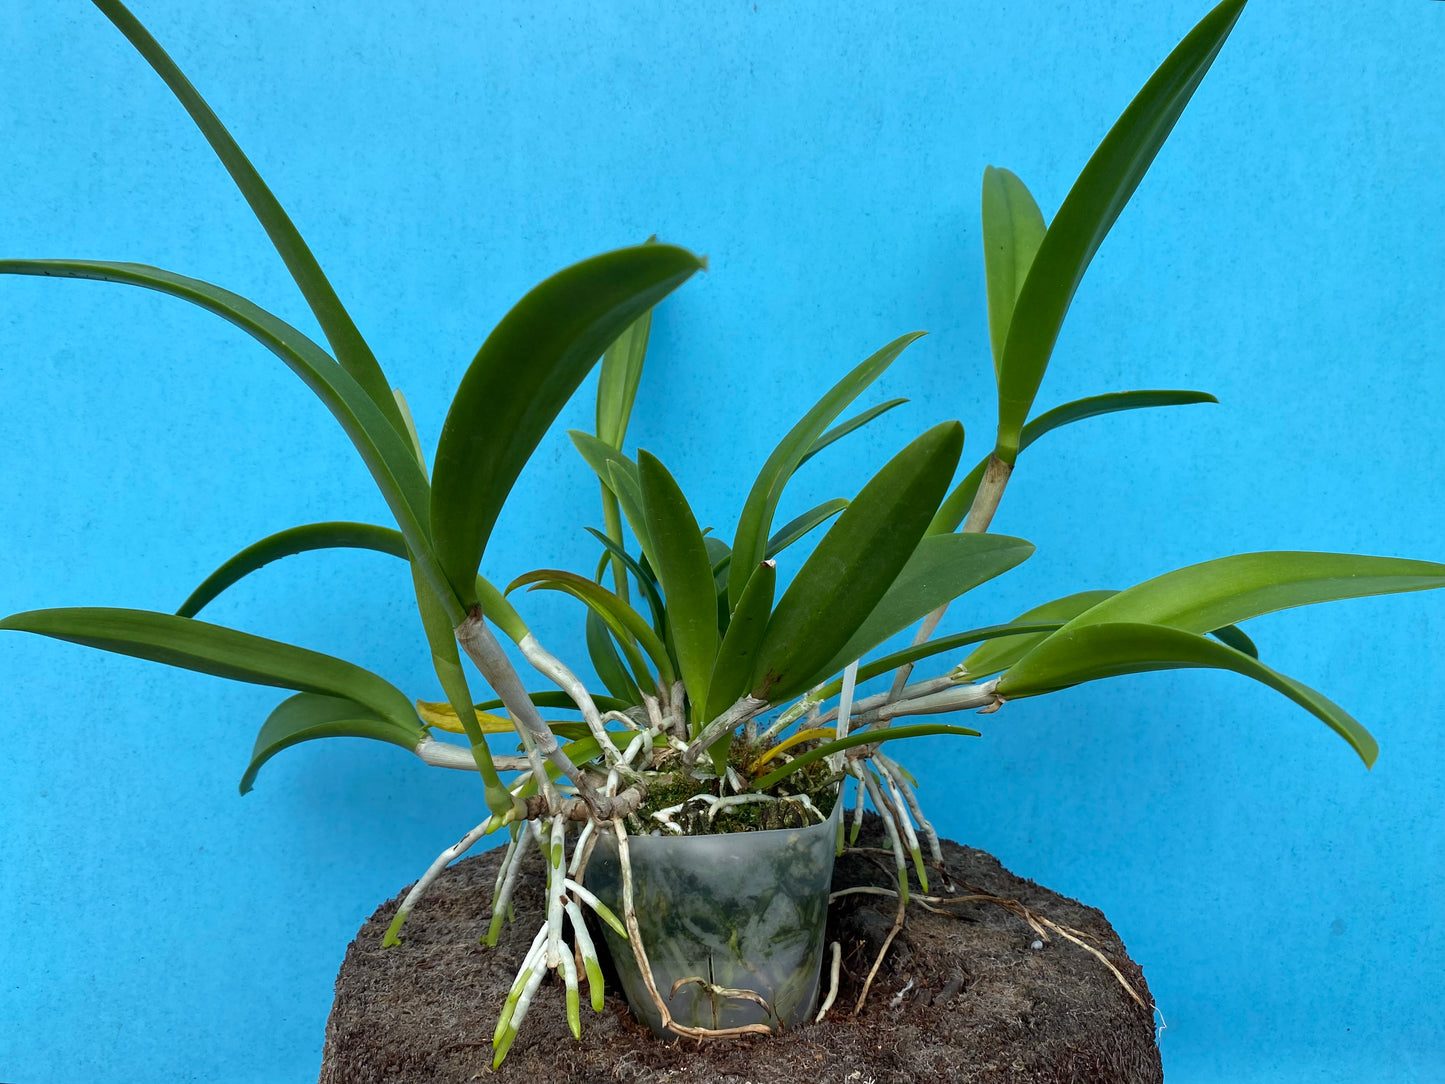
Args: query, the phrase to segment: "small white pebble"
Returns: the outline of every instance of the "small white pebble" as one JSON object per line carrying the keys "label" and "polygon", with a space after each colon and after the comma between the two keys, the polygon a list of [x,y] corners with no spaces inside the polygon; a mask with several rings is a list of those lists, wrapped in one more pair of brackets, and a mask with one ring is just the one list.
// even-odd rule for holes
{"label": "small white pebble", "polygon": [[1044,946],[1043,940],[1034,940],[1031,944],[1031,949],[1036,950],[1041,950]]}

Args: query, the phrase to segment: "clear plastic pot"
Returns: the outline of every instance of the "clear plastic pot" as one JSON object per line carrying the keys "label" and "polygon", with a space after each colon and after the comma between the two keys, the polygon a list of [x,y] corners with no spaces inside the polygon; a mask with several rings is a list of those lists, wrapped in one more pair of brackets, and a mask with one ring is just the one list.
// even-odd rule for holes
{"label": "clear plastic pot", "polygon": [[[715,1029],[758,1023],[788,1026],[808,1018],[816,1009],[840,803],[836,802],[828,821],[805,828],[699,836],[628,836],[637,917],[658,992],[666,999],[673,1019],[686,1026]],[[606,941],[632,1011],[661,1037],[671,1038],[644,983],[629,943],[606,927]],[[604,832],[590,860],[586,884],[620,916],[622,891],[615,836]],[[725,995],[728,990],[750,990],[765,999],[771,1012],[754,1001]],[[709,987],[694,981],[673,987],[685,979],[702,979]]]}

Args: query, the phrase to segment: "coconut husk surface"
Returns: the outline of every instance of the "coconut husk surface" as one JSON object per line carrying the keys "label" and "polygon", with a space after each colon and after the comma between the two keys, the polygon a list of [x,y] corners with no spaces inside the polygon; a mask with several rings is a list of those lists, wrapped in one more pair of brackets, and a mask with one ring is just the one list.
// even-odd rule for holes
{"label": "coconut husk surface", "polygon": [[[457,1084],[472,1080],[670,1084],[914,1084],[1161,1084],[1163,1077],[1149,993],[1142,974],[1101,912],[1012,874],[987,852],[943,841],[948,888],[937,870],[929,876],[934,896],[991,896],[942,906],[942,915],[911,903],[857,1016],[853,1008],[898,912],[897,899],[864,893],[837,898],[830,909],[827,940],[841,944],[840,992],[827,1018],[773,1036],[705,1042],[659,1039],[632,1017],[611,973],[603,1013],[592,1013],[583,990],[582,1042],[573,1039],[565,1022],[563,989],[547,980],[502,1068],[493,1073],[491,1040],[500,1007],[543,916],[544,870],[538,854],[524,867],[514,899],[515,917],[492,950],[478,943],[488,924],[500,849],[463,860],[442,874],[409,918],[400,947],[384,948],[381,940],[403,894],[379,906],[346,951],[325,1038],[320,1084]],[[878,819],[870,818],[855,850],[838,859],[833,891],[859,886],[897,887]],[[1120,972],[1062,934],[1060,927],[1099,953]],[[1131,998],[1120,975],[1144,1004]]]}

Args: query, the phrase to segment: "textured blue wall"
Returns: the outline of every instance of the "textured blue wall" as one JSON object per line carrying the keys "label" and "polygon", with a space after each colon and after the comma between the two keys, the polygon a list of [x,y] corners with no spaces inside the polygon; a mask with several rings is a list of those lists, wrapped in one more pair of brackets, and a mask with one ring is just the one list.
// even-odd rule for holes
{"label": "textured blue wall", "polygon": [[[137,11],[204,91],[296,218],[434,443],[452,386],[489,327],[527,286],[564,263],[656,233],[711,255],[711,268],[660,312],[634,437],[670,462],[707,522],[726,528],[770,445],[832,377],[901,331],[929,329],[873,394],[914,400],[798,478],[789,507],[836,495],[927,423],[960,416],[981,452],[993,423],[978,227],[978,178],[988,162],[1018,171],[1051,216],[1097,140],[1205,3],[822,4],[185,2],[137,0]],[[1026,455],[995,526],[1038,543],[1036,559],[949,613],[949,628],[987,623],[1076,588],[1124,585],[1195,560],[1256,548],[1315,548],[1445,558],[1440,490],[1445,389],[1445,4],[1254,1],[1080,290],[1039,405],[1129,387],[1202,387],[1223,404],[1105,419],[1055,435]],[[943,832],[995,852],[1014,870],[1104,908],[1144,968],[1168,1026],[1161,1039],[1169,1081],[1445,1081],[1445,692],[1445,596],[1422,594],[1278,615],[1251,628],[1268,659],[1356,710],[1384,747],[1373,773],[1308,715],[1242,678],[1198,672],[1124,679],[1007,707],[971,742],[920,744],[909,752]],[[335,967],[360,921],[481,815],[472,778],[427,770],[393,748],[343,741],[288,750],[244,800],[234,790],[256,728],[278,695],[19,634],[0,637],[0,1077],[12,1081],[304,1081],[315,1075]],[[178,302],[104,284],[0,280],[1,610],[82,603],[171,608],[220,559],[261,535],[299,521],[387,516],[340,432],[295,378],[237,331]],[[108,23],[81,0],[0,12],[0,252],[147,261],[221,283],[312,326],[267,242],[181,110]],[[436,696],[402,566],[379,555],[300,556],[257,575],[213,606],[212,619],[345,655],[424,697]],[[584,393],[544,444],[506,513],[488,568],[499,579],[542,563],[582,568],[594,558],[575,511],[595,508],[595,488],[560,432],[590,418]],[[531,595],[528,612],[558,647],[577,649],[577,610]]]}

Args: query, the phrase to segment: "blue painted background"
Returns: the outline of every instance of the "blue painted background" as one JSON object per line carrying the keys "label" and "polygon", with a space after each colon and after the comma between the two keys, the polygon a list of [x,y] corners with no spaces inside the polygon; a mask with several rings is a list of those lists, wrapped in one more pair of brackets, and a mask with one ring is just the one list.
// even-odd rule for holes
{"label": "blue painted background", "polygon": [[[994,424],[976,208],[985,163],[1019,172],[1050,216],[1111,120],[1206,7],[1201,1],[991,4],[339,3],[136,1],[137,11],[197,82],[294,215],[434,445],[450,392],[487,329],[529,285],[567,262],[656,233],[710,255],[712,267],[660,311],[633,438],[668,460],[707,522],[730,534],[735,510],[771,444],[834,376],[904,330],[928,329],[866,401],[905,394],[914,400],[798,477],[783,513],[846,492],[924,425],[959,416],[981,453]],[[1445,4],[1254,1],[1081,288],[1038,405],[1130,387],[1203,387],[1223,404],[1103,419],[1052,435],[1025,455],[995,526],[1039,545],[1032,562],[951,610],[946,629],[985,624],[1072,589],[1125,585],[1192,561],[1257,548],[1318,548],[1444,559],[1445,237]],[[1103,908],[1144,968],[1167,1025],[1161,1041],[1169,1081],[1445,1081],[1445,692],[1445,596],[1418,594],[1278,615],[1252,625],[1267,659],[1357,711],[1384,747],[1372,773],[1314,719],[1244,678],[1195,672],[1125,679],[1013,705],[985,721],[983,740],[920,743],[907,753],[944,834],[992,850],[1012,869]],[[359,922],[482,815],[472,778],[429,770],[392,747],[340,740],[287,751],[243,800],[234,789],[260,721],[279,695],[16,634],[0,640],[0,1078],[16,1082],[313,1080],[336,966]],[[170,609],[221,559],[263,534],[302,521],[387,516],[343,436],[299,382],[239,332],[179,302],[105,284],[1,280],[0,610],[84,603]],[[266,240],[178,106],[109,24],[81,0],[0,10],[0,252],[146,261],[221,283],[313,327]],[[210,609],[211,619],[351,657],[422,697],[436,697],[403,566],[380,555],[299,556],[249,579]],[[543,563],[583,569],[595,559],[576,510],[597,519],[595,487],[560,432],[591,418],[586,390],[544,444],[508,508],[486,567],[497,580]],[[580,613],[568,602],[531,595],[526,610],[554,646],[578,652]]]}

